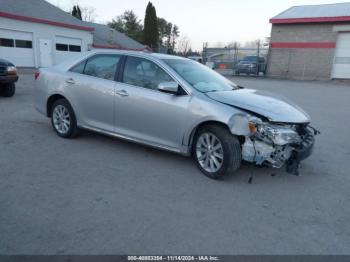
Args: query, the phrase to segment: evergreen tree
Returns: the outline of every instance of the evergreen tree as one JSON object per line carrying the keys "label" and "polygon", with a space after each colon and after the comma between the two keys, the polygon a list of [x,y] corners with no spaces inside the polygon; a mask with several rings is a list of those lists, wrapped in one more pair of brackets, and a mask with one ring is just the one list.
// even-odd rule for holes
{"label": "evergreen tree", "polygon": [[75,4],[73,7],[72,14],[71,12],[72,16],[73,16],[77,18],[78,18],[77,15],[77,10]]}
{"label": "evergreen tree", "polygon": [[171,32],[172,37],[171,35],[172,42],[171,44],[172,50],[175,50],[176,44],[176,40],[179,36],[180,32],[179,33],[179,29],[177,25],[174,25],[172,29],[172,34]]}
{"label": "evergreen tree", "polygon": [[82,13],[80,8],[78,4],[76,8],[77,12],[77,18],[81,20],[82,20]]}
{"label": "evergreen tree", "polygon": [[80,20],[82,20],[82,14],[80,9],[78,5],[74,5],[73,7],[72,14],[71,12],[72,16],[73,16]]}
{"label": "evergreen tree", "polygon": [[132,10],[128,10],[130,11],[126,11],[115,19],[108,23],[109,27],[110,27],[120,32],[121,32],[137,41],[142,42],[142,38],[143,28],[141,22]]}
{"label": "evergreen tree", "polygon": [[158,45],[159,37],[159,33],[157,17],[155,8],[151,2],[149,2],[147,6],[145,15],[144,24],[143,39],[144,44],[149,45],[152,49],[156,49]]}

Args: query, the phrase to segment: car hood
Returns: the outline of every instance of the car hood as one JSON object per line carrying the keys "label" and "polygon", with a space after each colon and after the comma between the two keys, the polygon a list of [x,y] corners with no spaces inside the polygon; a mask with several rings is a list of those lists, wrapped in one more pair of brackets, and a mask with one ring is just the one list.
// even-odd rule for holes
{"label": "car hood", "polygon": [[269,92],[250,89],[244,89],[246,88],[229,91],[225,91],[211,92],[206,93],[209,97],[219,102],[226,104],[245,110],[258,114],[267,118],[273,122],[296,123],[306,123],[310,122],[310,117],[298,106],[292,102],[283,97]]}

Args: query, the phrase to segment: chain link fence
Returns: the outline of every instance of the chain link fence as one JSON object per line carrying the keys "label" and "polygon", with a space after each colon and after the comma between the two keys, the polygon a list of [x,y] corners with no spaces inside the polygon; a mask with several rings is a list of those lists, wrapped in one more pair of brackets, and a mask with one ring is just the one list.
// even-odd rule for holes
{"label": "chain link fence", "polygon": [[243,48],[239,47],[233,48],[209,48],[205,47],[203,50],[203,61],[206,65],[222,74],[235,75],[246,75],[255,76],[259,75],[261,76],[265,75],[267,66],[269,48]]}

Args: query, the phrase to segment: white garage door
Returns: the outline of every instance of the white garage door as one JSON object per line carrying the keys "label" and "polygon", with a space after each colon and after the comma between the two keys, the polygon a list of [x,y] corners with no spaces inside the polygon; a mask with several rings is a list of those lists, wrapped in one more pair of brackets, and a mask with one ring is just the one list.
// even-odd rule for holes
{"label": "white garage door", "polygon": [[5,29],[0,28],[0,51],[1,57],[12,62],[17,66],[28,67],[34,67],[35,62],[34,61],[33,37],[32,33],[26,32],[17,31]]}
{"label": "white garage door", "polygon": [[335,78],[350,79],[350,33],[339,33],[337,42],[336,47],[334,63],[333,68],[333,78]]}
{"label": "white garage door", "polygon": [[81,51],[82,47],[82,40],[77,38],[73,38],[61,36],[56,36],[55,43],[55,62],[56,64],[74,56],[75,54],[79,54]]}

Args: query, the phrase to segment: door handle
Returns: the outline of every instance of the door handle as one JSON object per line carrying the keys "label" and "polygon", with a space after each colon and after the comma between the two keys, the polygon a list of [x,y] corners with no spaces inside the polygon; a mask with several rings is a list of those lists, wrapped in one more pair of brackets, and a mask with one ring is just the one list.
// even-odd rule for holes
{"label": "door handle", "polygon": [[122,90],[118,90],[117,89],[116,94],[122,97],[126,97],[130,95],[126,92],[128,91]]}
{"label": "door handle", "polygon": [[71,84],[75,84],[75,82],[73,78],[70,78],[66,80],[66,83]]}

